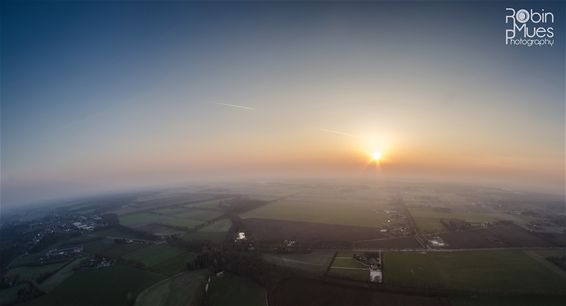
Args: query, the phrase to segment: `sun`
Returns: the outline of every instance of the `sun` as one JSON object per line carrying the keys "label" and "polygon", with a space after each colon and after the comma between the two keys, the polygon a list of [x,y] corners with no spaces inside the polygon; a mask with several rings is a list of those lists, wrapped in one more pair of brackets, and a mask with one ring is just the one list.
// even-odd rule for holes
{"label": "sun", "polygon": [[371,154],[371,157],[372,161],[379,162],[382,157],[382,156],[381,152],[377,151],[373,151]]}

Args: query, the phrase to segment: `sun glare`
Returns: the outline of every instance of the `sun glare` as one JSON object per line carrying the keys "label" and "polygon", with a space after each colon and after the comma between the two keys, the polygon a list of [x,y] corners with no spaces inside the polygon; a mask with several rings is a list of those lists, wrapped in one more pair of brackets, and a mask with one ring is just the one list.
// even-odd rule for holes
{"label": "sun glare", "polygon": [[372,160],[377,162],[378,160],[379,162],[382,157],[382,156],[381,152],[377,151],[373,151],[371,155]]}

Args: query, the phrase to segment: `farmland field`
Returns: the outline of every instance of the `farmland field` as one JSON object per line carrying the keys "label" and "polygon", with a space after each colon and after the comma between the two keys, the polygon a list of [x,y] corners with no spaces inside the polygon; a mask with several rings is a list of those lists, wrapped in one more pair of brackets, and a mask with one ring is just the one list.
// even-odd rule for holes
{"label": "farmland field", "polygon": [[171,209],[167,209],[166,214],[162,214],[158,213],[159,209],[154,212],[144,212],[125,215],[120,217],[120,224],[127,226],[136,228],[154,223],[188,228],[192,228],[204,222],[215,218],[221,215],[223,213],[213,211],[201,210],[185,209],[181,212],[175,213],[170,213]]}
{"label": "farmland field", "polygon": [[369,269],[365,266],[359,262],[354,259],[351,252],[338,252],[335,257],[328,272],[328,276],[355,280],[362,281],[369,281]]}
{"label": "farmland field", "polygon": [[64,306],[87,305],[97,306],[102,305],[127,305],[133,302],[135,297],[141,290],[158,281],[162,278],[160,275],[146,271],[122,265],[115,265],[111,267],[75,273],[69,278],[47,295],[41,297],[32,301],[29,305],[54,306]]}
{"label": "farmland field", "polygon": [[477,223],[490,222],[500,220],[492,214],[486,213],[470,212],[455,210],[451,210],[443,211],[433,207],[416,206],[409,206],[408,208],[416,223],[420,231],[428,233],[442,232],[447,230],[440,221],[442,219],[457,219],[466,221],[472,223]]}
{"label": "farmland field", "polygon": [[176,273],[180,272],[186,269],[186,264],[190,261],[195,258],[196,254],[191,252],[186,252],[178,255],[174,257],[170,258],[151,267],[156,272],[166,275],[172,275]]}
{"label": "farmland field", "polygon": [[141,292],[136,300],[136,306],[175,306],[179,305],[192,306],[200,305],[205,282],[208,276],[208,271],[204,270],[200,270],[196,271],[190,271],[174,277],[166,279],[152,286]]}
{"label": "farmland field", "polygon": [[53,290],[73,275],[73,268],[81,262],[85,258],[81,257],[74,260],[63,267],[40,284],[40,289],[46,292],[49,292]]}
{"label": "farmland field", "polygon": [[199,230],[192,232],[188,233],[182,237],[183,239],[189,241],[212,241],[217,243],[221,243],[225,238],[228,231],[232,226],[232,223],[228,218],[219,220],[199,229]]}
{"label": "farmland field", "polygon": [[554,246],[549,242],[543,240],[522,228],[514,224],[497,224],[484,229],[450,232],[443,233],[438,235],[447,243],[449,248],[486,248],[509,247],[543,247]]}
{"label": "farmland field", "polygon": [[366,267],[357,261],[352,258],[344,257],[342,257],[336,256],[332,264],[332,268],[355,268],[366,269]]}
{"label": "farmland field", "polygon": [[335,203],[322,201],[318,202],[314,201],[309,202],[298,200],[285,200],[271,203],[243,214],[242,218],[259,218],[307,222],[342,225],[377,227],[381,226],[387,219],[387,215],[371,206],[368,206],[368,202],[364,203]]}
{"label": "farmland field", "polygon": [[333,277],[348,279],[352,280],[365,282],[370,280],[369,276],[369,272],[368,269],[354,268],[338,268],[332,267],[328,272],[328,276]]}
{"label": "farmland field", "polygon": [[564,296],[540,295],[521,295],[519,296],[483,296],[461,297],[454,297],[450,299],[452,306],[530,306],[534,305],[555,306],[564,306]]}
{"label": "farmland field", "polygon": [[344,246],[350,247],[353,240],[359,240],[377,238],[384,238],[377,228],[354,226],[336,225],[317,223],[277,220],[248,218],[243,221],[245,229],[249,231],[256,239],[266,241],[279,241],[287,239],[299,240],[316,242],[319,241],[336,241],[343,242]]}
{"label": "farmland field", "polygon": [[0,305],[3,305],[8,304],[14,301],[18,296],[18,291],[22,289],[24,289],[28,287],[27,285],[22,283],[15,286],[9,288],[5,288],[1,290],[0,291]]}
{"label": "farmland field", "polygon": [[232,224],[230,220],[226,218],[227,219],[222,219],[212,223],[200,229],[200,231],[205,232],[226,232],[231,228]]}
{"label": "farmland field", "polygon": [[5,274],[9,277],[11,277],[15,275],[19,275],[19,280],[27,279],[34,280],[41,275],[46,273],[50,273],[56,271],[68,262],[62,262],[58,263],[51,264],[38,266],[23,266],[11,269]]}
{"label": "farmland field", "polygon": [[449,304],[439,298],[414,295],[399,294],[389,293],[377,290],[368,290],[357,287],[332,284],[310,279],[288,279],[278,284],[271,294],[273,305],[280,306],[313,305],[409,305],[432,306],[448,306]]}
{"label": "farmland field", "polygon": [[192,193],[188,192],[178,193],[171,193],[164,192],[151,195],[139,197],[133,201],[131,201],[126,205],[124,205],[118,209],[111,211],[120,216],[134,213],[146,210],[149,208],[157,208],[161,207],[166,208],[172,206],[182,206],[182,205],[200,201],[205,201],[214,198],[214,195],[203,193]]}
{"label": "farmland field", "polygon": [[208,209],[213,210],[221,210],[220,205],[226,199],[213,199],[215,200],[211,200],[197,203],[185,205],[185,207],[198,208]]}
{"label": "farmland field", "polygon": [[268,262],[294,270],[300,270],[322,275],[326,270],[332,259],[334,252],[332,251],[313,251],[312,253],[304,254],[266,254],[262,255],[262,259]]}
{"label": "farmland field", "polygon": [[185,209],[184,211],[166,215],[170,217],[177,219],[187,219],[197,221],[202,221],[199,223],[213,219],[223,214],[220,212],[207,210],[189,209]]}
{"label": "farmland field", "polygon": [[252,281],[238,276],[226,273],[222,276],[216,277],[213,278],[208,294],[208,305],[215,306],[223,306],[227,305],[238,306],[265,306],[267,299],[266,297],[267,293],[265,289]]}
{"label": "farmland field", "polygon": [[165,245],[153,245],[129,253],[124,256],[125,260],[126,259],[137,261],[142,263],[147,266],[152,266],[167,260],[183,253],[183,251],[173,247]]}
{"label": "farmland field", "polygon": [[185,227],[190,228],[202,223],[196,220],[186,219],[172,217],[146,212],[141,213],[136,213],[123,216],[120,216],[120,224],[131,227],[137,227],[147,225],[153,223],[158,223],[167,225]]}
{"label": "farmland field", "polygon": [[100,237],[110,237],[117,238],[136,239],[143,238],[138,234],[134,232],[129,232],[122,230],[119,229],[115,227],[110,227],[112,228],[102,229],[104,230],[95,231],[93,234]]}
{"label": "farmland field", "polygon": [[384,282],[389,285],[407,287],[450,289],[478,292],[495,293],[566,293],[566,285],[562,278],[531,258],[521,251],[474,251],[466,252],[384,252]]}
{"label": "farmland field", "polygon": [[127,244],[123,243],[119,244],[110,239],[102,239],[86,243],[84,246],[85,252],[92,254],[97,254],[113,258],[118,258],[122,257],[127,254],[146,247],[148,246],[146,244],[136,243],[131,243]]}

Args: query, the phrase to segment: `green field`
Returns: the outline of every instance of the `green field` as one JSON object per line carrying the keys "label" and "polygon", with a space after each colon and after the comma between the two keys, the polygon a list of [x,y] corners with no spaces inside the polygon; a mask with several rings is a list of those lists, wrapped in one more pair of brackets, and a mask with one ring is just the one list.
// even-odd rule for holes
{"label": "green field", "polygon": [[369,281],[369,271],[366,267],[366,269],[338,268],[331,268],[328,272],[328,276],[340,278],[344,278],[359,281]]}
{"label": "green field", "polygon": [[171,207],[169,208],[164,208],[153,210],[152,213],[154,213],[166,215],[173,215],[181,213],[186,212],[186,208],[182,207]]}
{"label": "green field", "polygon": [[188,219],[200,221],[207,221],[219,216],[223,213],[223,212],[204,209],[203,210],[199,209],[188,208],[180,207],[174,208],[167,208],[155,210],[150,213],[162,215],[173,218],[178,219]]}
{"label": "green field", "polygon": [[212,223],[200,229],[199,231],[204,232],[226,232],[232,227],[232,223],[229,219],[225,218],[227,219],[222,219]]}
{"label": "green field", "polygon": [[334,258],[334,260],[332,263],[332,267],[356,268],[367,269],[368,268],[353,258],[353,253],[351,252],[338,252]]}
{"label": "green field", "polygon": [[142,263],[146,266],[159,273],[166,275],[171,275],[180,272],[184,270],[188,261],[194,258],[195,254],[191,252],[187,252],[167,245],[161,244],[163,245],[154,245],[129,253],[124,256],[125,259],[137,261]]}
{"label": "green field", "polygon": [[120,224],[130,227],[138,227],[154,223],[176,226],[191,228],[203,222],[198,221],[190,219],[185,219],[150,213],[148,212],[144,212],[140,213],[137,213],[120,216],[119,220]]}
{"label": "green field", "polygon": [[73,268],[79,264],[85,257],[81,257],[74,260],[63,267],[40,284],[40,289],[46,292],[50,292],[73,275]]}
{"label": "green field", "polygon": [[447,230],[441,222],[441,219],[455,219],[464,220],[471,223],[479,223],[496,221],[502,219],[493,214],[473,212],[456,211],[446,212],[440,211],[432,207],[422,207],[408,207],[408,208],[420,231],[428,233],[442,232]]}
{"label": "green field", "polygon": [[200,270],[187,272],[180,275],[162,281],[148,288],[139,294],[135,306],[175,306],[179,305],[190,306],[195,306],[200,305],[204,291],[204,286],[208,276],[208,270]]}
{"label": "green field", "polygon": [[261,218],[296,221],[357,226],[380,227],[388,220],[388,215],[368,203],[373,202],[357,203],[359,202],[350,203],[346,201],[337,203],[321,201],[311,201],[285,200],[271,203],[242,214],[242,218]]}
{"label": "green field", "polygon": [[147,247],[147,245],[140,243],[115,243],[114,240],[108,239],[101,239],[84,244],[85,252],[92,254],[97,254],[113,258],[118,258],[122,257],[127,254]]}
{"label": "green field", "polygon": [[153,271],[166,275],[173,275],[182,271],[186,269],[186,266],[188,262],[193,260],[196,256],[196,253],[190,252],[185,252],[178,255],[156,264],[151,267]]}
{"label": "green field", "polygon": [[225,200],[223,199],[214,199],[216,200],[211,200],[197,203],[191,204],[187,204],[186,207],[197,208],[201,208],[215,210],[222,210],[220,206],[220,202],[221,203]]}
{"label": "green field", "polygon": [[131,239],[135,239],[144,238],[135,233],[124,231],[114,227],[110,228],[109,228],[93,232],[94,235],[101,237],[113,237]]}
{"label": "green field", "polygon": [[32,301],[28,306],[66,306],[87,305],[98,306],[102,305],[109,306],[129,305],[133,302],[137,294],[145,288],[158,281],[163,277],[157,274],[123,265],[115,265],[111,267],[75,273],[56,288],[48,294]]}
{"label": "green field", "polygon": [[202,228],[195,232],[190,232],[183,236],[183,239],[189,241],[210,241],[220,243],[224,240],[228,231],[232,227],[232,223],[228,218],[222,219],[212,223]]}
{"label": "green field", "polygon": [[305,271],[321,275],[325,272],[332,259],[333,253],[332,251],[314,251],[307,254],[263,254],[261,258],[267,262],[291,269]]}
{"label": "green field", "polygon": [[336,257],[332,263],[332,267],[354,268],[367,269],[367,267],[352,258]]}
{"label": "green field", "polygon": [[179,249],[163,244],[158,245],[152,245],[129,253],[124,256],[125,259],[137,261],[142,263],[147,266],[152,266],[167,260],[183,253],[183,251]]}
{"label": "green field", "polygon": [[[214,211],[185,209],[183,211],[173,214],[168,215],[156,213],[146,212],[136,213],[120,216],[119,220],[120,224],[130,227],[139,227],[154,223],[188,228],[192,228],[204,222],[220,216],[223,213]],[[156,210],[157,213],[160,210]]]}
{"label": "green field", "polygon": [[390,285],[406,287],[435,288],[490,293],[557,293],[566,294],[565,280],[521,251],[471,251],[469,252],[388,252],[384,254],[384,282]]}
{"label": "green field", "polygon": [[565,296],[531,295],[518,295],[516,296],[491,296],[457,297],[450,298],[451,305],[456,306],[530,306],[534,305],[543,306],[564,306]]}
{"label": "green field", "polygon": [[19,280],[34,280],[40,276],[47,273],[51,273],[56,271],[68,262],[62,262],[60,263],[56,263],[47,265],[35,266],[24,266],[11,269],[5,274],[9,277],[12,277],[19,274]]}
{"label": "green field", "polygon": [[266,290],[257,284],[247,279],[226,273],[222,276],[213,278],[207,295],[208,305],[215,306],[224,306],[228,305],[233,306],[266,306]]}
{"label": "green field", "polygon": [[369,268],[365,266],[356,260],[352,257],[353,253],[351,252],[338,252],[335,257],[328,272],[328,276],[342,278],[344,278],[361,281],[369,281]]}
{"label": "green field", "polygon": [[531,251],[545,258],[548,257],[552,257],[565,256],[566,254],[566,249],[558,249],[560,250],[554,249],[548,249],[544,250],[540,249]]}
{"label": "green field", "polygon": [[12,287],[0,290],[0,305],[6,305],[12,302],[16,299],[18,298],[18,292],[20,289],[24,289],[28,287],[26,285],[22,283]]}

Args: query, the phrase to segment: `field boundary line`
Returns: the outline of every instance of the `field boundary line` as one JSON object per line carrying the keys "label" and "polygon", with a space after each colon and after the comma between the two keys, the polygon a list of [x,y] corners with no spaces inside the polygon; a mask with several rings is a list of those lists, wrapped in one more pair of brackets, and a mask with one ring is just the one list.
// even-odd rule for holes
{"label": "field boundary line", "polygon": [[334,266],[330,268],[333,269],[338,269],[355,270],[361,270],[366,271],[369,269],[363,268],[347,267],[338,266]]}
{"label": "field boundary line", "polygon": [[563,270],[551,262],[550,262],[545,258],[539,254],[536,253],[532,251],[524,251],[525,254],[532,259],[544,266],[548,269],[551,270],[558,275],[564,279],[566,279],[566,271]]}
{"label": "field boundary line", "polygon": [[338,253],[338,251],[335,251],[331,259],[330,260],[325,272],[323,275],[323,277],[327,277],[329,272],[336,257]]}

